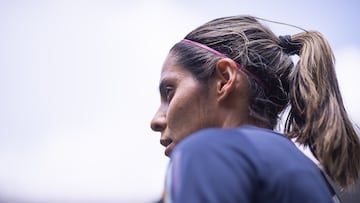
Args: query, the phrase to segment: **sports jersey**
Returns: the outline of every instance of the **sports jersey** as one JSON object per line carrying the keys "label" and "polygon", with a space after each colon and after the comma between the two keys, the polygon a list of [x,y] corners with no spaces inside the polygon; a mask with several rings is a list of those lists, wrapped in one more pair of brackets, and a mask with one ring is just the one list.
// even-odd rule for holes
{"label": "sports jersey", "polygon": [[172,203],[286,203],[332,203],[332,197],[326,182],[317,166],[298,149],[293,142],[283,135],[270,130],[249,126],[244,126],[239,128],[223,129],[212,128],[199,131],[181,141],[172,153],[165,183],[165,203]]}

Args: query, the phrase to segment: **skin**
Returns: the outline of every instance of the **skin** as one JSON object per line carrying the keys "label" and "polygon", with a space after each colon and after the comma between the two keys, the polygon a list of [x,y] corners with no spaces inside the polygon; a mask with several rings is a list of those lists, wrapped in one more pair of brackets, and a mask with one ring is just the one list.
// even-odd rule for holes
{"label": "skin", "polygon": [[171,53],[167,56],[162,68],[159,87],[161,99],[161,103],[151,122],[151,127],[153,130],[161,133],[160,143],[166,147],[165,155],[170,156],[172,151],[177,144],[192,133],[205,128],[214,127],[226,128],[227,127],[236,127],[245,124],[251,124],[252,120],[248,115],[248,85],[246,77],[242,72],[238,70],[235,63],[231,59],[225,58],[219,60],[216,66],[216,74],[206,83],[201,83],[186,69],[176,64],[176,56]]}

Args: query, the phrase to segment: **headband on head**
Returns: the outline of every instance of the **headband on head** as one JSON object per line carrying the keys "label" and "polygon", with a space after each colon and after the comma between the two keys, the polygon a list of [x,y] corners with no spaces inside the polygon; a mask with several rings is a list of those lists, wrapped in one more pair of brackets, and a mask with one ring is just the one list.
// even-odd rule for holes
{"label": "headband on head", "polygon": [[[204,49],[214,54],[215,55],[219,56],[223,58],[230,58],[220,52],[217,51],[203,44],[187,39],[182,39],[184,40],[180,41],[186,43],[191,44]],[[241,65],[235,61],[233,60],[236,63],[237,67],[247,75],[253,79],[265,90],[267,90],[267,89],[264,85],[260,79],[250,72],[245,68]]]}

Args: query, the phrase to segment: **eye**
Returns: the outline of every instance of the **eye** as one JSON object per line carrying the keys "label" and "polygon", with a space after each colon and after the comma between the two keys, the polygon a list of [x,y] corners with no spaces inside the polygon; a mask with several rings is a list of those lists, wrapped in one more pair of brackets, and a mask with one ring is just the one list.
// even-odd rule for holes
{"label": "eye", "polygon": [[168,103],[169,102],[170,102],[174,94],[174,88],[169,86],[165,88],[165,93],[164,91],[165,95],[164,95]]}
{"label": "eye", "polygon": [[171,100],[174,94],[175,88],[172,86],[162,86],[160,89],[160,93],[162,98],[167,102],[169,103]]}

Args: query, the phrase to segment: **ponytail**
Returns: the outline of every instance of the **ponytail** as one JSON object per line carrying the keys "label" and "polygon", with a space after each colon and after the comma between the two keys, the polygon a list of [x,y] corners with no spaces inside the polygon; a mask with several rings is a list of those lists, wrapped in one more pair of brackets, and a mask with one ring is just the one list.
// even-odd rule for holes
{"label": "ponytail", "polygon": [[343,188],[347,188],[354,184],[359,178],[360,164],[360,146],[359,139],[347,114],[342,100],[334,67],[335,59],[329,44],[319,32],[302,32],[291,37],[291,41],[300,46],[299,54],[300,58],[298,62],[290,72],[289,77],[289,93],[291,109],[286,122],[285,130],[289,137],[295,138],[298,143],[309,146],[317,159],[330,177]]}

